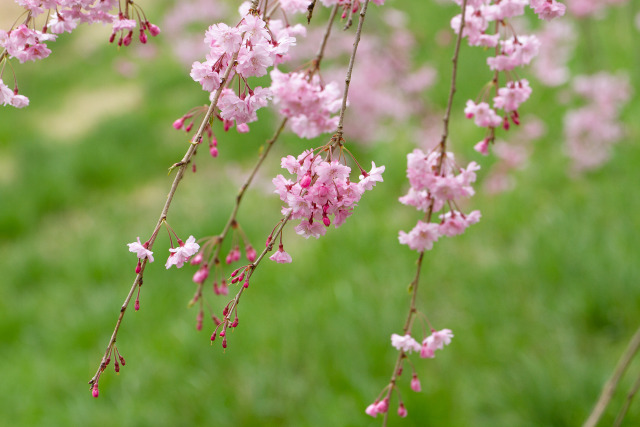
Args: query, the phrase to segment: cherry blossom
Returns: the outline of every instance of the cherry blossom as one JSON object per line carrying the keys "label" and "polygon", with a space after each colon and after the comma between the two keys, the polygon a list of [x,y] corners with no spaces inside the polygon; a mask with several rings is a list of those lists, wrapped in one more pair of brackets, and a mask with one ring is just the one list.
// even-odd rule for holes
{"label": "cherry blossom", "polygon": [[391,345],[397,349],[403,351],[407,353],[411,353],[413,351],[419,351],[421,347],[419,343],[413,338],[409,334],[402,336],[395,334],[391,334]]}
{"label": "cherry blossom", "polygon": [[269,259],[274,261],[278,263],[291,263],[292,261],[292,257],[285,250],[284,252],[283,246],[284,245],[280,244],[278,249]]}
{"label": "cherry blossom", "polygon": [[128,246],[130,252],[136,253],[137,257],[141,260],[148,258],[149,262],[153,262],[154,260],[152,251],[148,250],[148,243],[142,244],[139,236],[136,242],[129,243]]}
{"label": "cherry blossom", "polygon": [[194,236],[190,236],[186,242],[179,241],[179,246],[176,248],[170,248],[169,250],[171,254],[170,255],[165,265],[166,269],[169,269],[172,265],[176,265],[177,268],[181,268],[185,262],[189,261],[189,258],[193,255],[197,253],[200,247],[195,241]]}

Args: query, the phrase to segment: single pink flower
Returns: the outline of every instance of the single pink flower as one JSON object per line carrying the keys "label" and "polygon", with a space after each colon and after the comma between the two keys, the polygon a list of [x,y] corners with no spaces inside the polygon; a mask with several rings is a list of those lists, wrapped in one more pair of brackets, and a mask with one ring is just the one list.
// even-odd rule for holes
{"label": "single pink flower", "polygon": [[153,262],[154,260],[153,256],[153,252],[147,249],[141,242],[139,236],[136,242],[130,243],[128,244],[130,252],[136,253],[137,257],[141,260],[148,258],[149,262]]}
{"label": "single pink flower", "polygon": [[272,255],[269,259],[277,262],[278,263],[291,263],[292,259],[290,255],[283,249],[282,243],[279,247],[278,251]]}

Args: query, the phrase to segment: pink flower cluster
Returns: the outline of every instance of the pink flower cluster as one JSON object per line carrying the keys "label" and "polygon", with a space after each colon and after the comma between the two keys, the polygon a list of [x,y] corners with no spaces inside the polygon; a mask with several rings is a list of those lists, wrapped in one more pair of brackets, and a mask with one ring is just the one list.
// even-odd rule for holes
{"label": "pink flower cluster", "polygon": [[435,358],[435,350],[443,349],[444,345],[449,345],[453,336],[451,329],[444,329],[440,331],[432,331],[431,335],[423,339],[422,343],[417,342],[412,336],[408,334],[403,336],[396,334],[391,334],[391,345],[397,349],[411,355],[412,351],[420,352],[420,357],[425,358]]}
{"label": "pink flower cluster", "polygon": [[[528,99],[532,91],[526,79],[514,79],[513,68],[528,65],[539,52],[540,42],[535,35],[517,35],[507,19],[523,15],[525,6],[529,5],[540,19],[548,20],[564,15],[566,7],[554,0],[469,0],[465,10],[465,23],[461,34],[467,37],[469,45],[497,48],[497,55],[486,59],[489,68],[495,72],[494,78],[490,83],[495,89],[496,95],[493,99],[493,107],[483,100],[478,103],[469,99],[465,113],[468,118],[474,118],[476,125],[488,128],[488,135],[473,148],[484,155],[488,154],[488,147],[495,137],[495,129],[501,125],[507,131],[510,126],[510,121],[517,125],[520,124],[518,109],[520,105]],[[451,19],[451,27],[457,35],[461,31],[462,13]],[[500,72],[505,72],[507,79],[506,85],[502,87],[498,86]],[[487,34],[492,22],[496,22],[494,34]],[[501,117],[495,109],[501,109],[505,112]],[[454,0],[458,5],[463,3],[459,0]],[[489,91],[484,91],[483,97],[488,95]],[[500,27],[506,28],[504,32],[499,31]],[[511,37],[505,37],[510,33]]]}
{"label": "pink flower cluster", "polygon": [[12,90],[6,85],[4,83],[2,79],[0,79],[0,105],[10,105],[17,108],[22,108],[28,106],[29,100],[26,96],[17,94],[17,90]]}
{"label": "pink flower cluster", "polygon": [[[448,329],[444,329],[439,331],[432,330],[431,335],[423,339],[422,343],[417,342],[409,333],[403,336],[396,334],[391,334],[391,345],[400,351],[409,354],[413,351],[420,352],[420,357],[425,358],[434,358],[436,350],[443,349],[444,345],[449,345],[453,336],[452,331]],[[389,408],[389,394],[383,398],[378,398],[364,410],[366,414],[375,417],[379,414],[383,414],[387,412]],[[421,392],[421,384],[414,370],[411,381],[410,386],[413,391],[417,392]],[[400,417],[407,417],[407,411],[401,400],[397,412]]]}
{"label": "pink flower cluster", "polygon": [[453,154],[448,152],[442,160],[439,151],[432,151],[428,155],[416,148],[412,153],[407,154],[408,162],[407,175],[411,185],[409,193],[399,199],[401,203],[415,207],[419,210],[425,212],[429,211],[434,213],[448,209],[440,215],[440,222],[436,223],[420,221],[409,233],[399,231],[399,242],[408,245],[411,249],[421,252],[432,249],[434,243],[441,236],[455,236],[463,233],[467,227],[478,222],[480,218],[480,212],[476,210],[466,215],[458,210],[456,200],[462,198],[472,196],[475,192],[471,185],[476,179],[476,172],[481,167],[473,161],[464,169],[455,164]]}
{"label": "pink flower cluster", "polygon": [[0,46],[6,49],[10,57],[15,57],[22,63],[30,60],[33,61],[48,57],[51,51],[44,42],[55,40],[57,36],[53,34],[49,34],[36,30],[30,29],[25,25],[21,25],[16,28],[8,32],[0,30]]}
{"label": "pink flower cluster", "polygon": [[629,100],[632,93],[628,75],[620,73],[615,75],[603,72],[590,76],[576,76],[573,85],[574,92],[588,101],[586,106],[567,112],[564,118],[564,132],[566,140],[566,150],[573,163],[573,169],[578,172],[595,169],[608,160],[611,154],[611,147],[621,139],[624,134],[624,127],[619,121],[619,111]]}
{"label": "pink flower cluster", "polygon": [[234,70],[229,79],[237,78],[241,80],[240,91],[236,94],[232,89],[224,89],[219,100],[220,118],[224,120],[226,130],[235,122],[239,131],[248,131],[246,124],[257,120],[256,110],[266,106],[271,95],[271,90],[262,87],[250,88],[247,82],[248,77],[258,77],[266,75],[268,68],[285,60],[290,47],[295,45],[296,41],[294,35],[305,34],[305,29],[301,26],[286,26],[279,20],[271,20],[269,25],[261,18],[251,13],[247,13],[236,27],[230,27],[223,23],[213,25],[206,31],[204,41],[209,49],[205,62],[193,62],[190,74],[193,80],[201,84],[203,90],[212,93],[220,88],[222,76],[227,68],[233,56],[237,54]]}
{"label": "pink flower cluster", "polygon": [[[46,43],[57,39],[57,35],[66,32],[71,33],[79,23],[108,23],[113,25],[113,32],[110,38],[110,42],[114,41],[117,31],[122,34],[117,45],[130,45],[132,38],[133,30],[136,26],[136,20],[129,19],[121,13],[117,15],[108,13],[113,9],[118,8],[120,0],[16,0],[17,3],[28,11],[27,18],[24,23],[8,31],[0,30],[0,48],[6,49],[7,57],[0,58],[0,65],[4,61],[15,57],[21,63],[43,59],[49,56],[51,52]],[[15,96],[9,97],[5,86],[2,82],[0,73],[0,103],[20,108],[29,104],[28,98],[18,94],[17,86],[13,91]],[[139,39],[143,43],[147,42],[146,30],[153,36],[158,35],[161,29],[145,20],[140,22],[141,27]],[[40,31],[35,29],[35,18],[46,13],[49,19]],[[137,4],[129,2],[139,18],[144,15]]]}
{"label": "pink flower cluster", "polygon": [[567,64],[571,57],[575,47],[576,37],[576,33],[571,23],[564,20],[547,22],[536,35],[540,43],[539,54],[532,66],[533,71],[537,79],[542,83],[549,86],[557,86],[566,83],[569,79],[569,71]]}
{"label": "pink flower cluster", "polygon": [[607,7],[612,6],[620,5],[628,1],[626,0],[567,0],[568,8],[569,12],[577,17],[583,18],[581,17],[599,16]]}
{"label": "pink flower cluster", "polygon": [[302,138],[313,138],[323,133],[333,131],[337,126],[339,117],[330,115],[340,110],[342,95],[337,83],[333,82],[323,86],[318,76],[313,77],[310,82],[306,73],[297,72],[283,73],[275,68],[270,74],[272,81],[271,89],[274,99],[274,104],[278,105],[280,113],[289,119],[292,131]]}
{"label": "pink flower cluster", "polygon": [[318,238],[326,233],[326,228],[333,223],[336,228],[343,224],[352,213],[364,191],[372,189],[377,182],[383,182],[382,174],[385,170],[385,166],[377,167],[372,161],[372,168],[370,172],[363,171],[358,183],[351,182],[349,177],[351,169],[337,161],[329,161],[321,159],[320,155],[308,149],[296,158],[290,155],[282,159],[281,166],[295,176],[295,181],[286,178],[282,175],[278,175],[273,182],[282,201],[287,205],[281,209],[283,214],[290,214],[292,219],[302,220],[295,228],[296,232],[306,238],[313,237]]}

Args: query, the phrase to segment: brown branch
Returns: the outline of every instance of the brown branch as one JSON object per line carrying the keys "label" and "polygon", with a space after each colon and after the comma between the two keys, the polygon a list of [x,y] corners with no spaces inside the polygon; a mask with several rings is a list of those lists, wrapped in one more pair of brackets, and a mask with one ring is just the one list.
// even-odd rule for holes
{"label": "brown branch", "polygon": [[[446,155],[446,143],[448,138],[450,118],[454,95],[456,91],[456,83],[459,54],[463,30],[465,23],[465,16],[467,0],[463,0],[462,7],[462,16],[453,57],[452,58],[452,72],[451,83],[447,105],[443,119],[443,132],[439,145],[440,157],[438,163],[437,173],[441,175],[443,163],[443,159]],[[417,311],[416,304],[421,270],[424,257],[424,251],[421,251],[417,261],[416,273],[410,286],[411,294],[410,306],[406,321],[403,330],[403,335],[408,334],[411,330]],[[407,357],[406,353],[400,349],[387,390],[386,398],[390,398],[396,384],[397,378],[401,372],[404,359]],[[433,198],[426,214],[426,218],[427,222],[431,222],[434,204]],[[387,426],[389,410],[384,413],[383,426]]]}
{"label": "brown branch", "polygon": [[621,357],[611,377],[605,384],[601,392],[601,394],[597,402],[588,418],[582,427],[595,427],[599,421],[614,394],[619,381],[628,367],[634,357],[640,348],[640,327],[630,341],[625,351]]}
{"label": "brown branch", "polygon": [[[204,117],[200,126],[181,161],[173,165],[170,169],[178,168],[178,169],[160,216],[149,240],[148,249],[152,249],[160,229],[166,218],[175,193],[184,175],[186,169],[191,159],[196,152],[206,126],[217,104],[222,91],[226,86],[228,82],[229,76],[235,64],[239,52],[235,52],[231,59],[223,77],[220,86],[216,92],[207,112]],[[141,263],[141,268],[135,279],[127,296],[122,304],[116,324],[98,369],[96,373],[89,382],[90,385],[97,384],[102,373],[106,367],[107,361],[116,342],[117,335],[126,310],[137,287],[142,285],[144,270],[147,264],[148,259],[146,257]]]}
{"label": "brown branch", "polygon": [[342,141],[343,133],[344,116],[346,111],[348,93],[351,80],[352,72],[355,61],[356,54],[360,39],[369,0],[365,0],[360,11],[358,25],[354,39],[353,48],[350,58],[345,79],[345,87],[344,87],[342,103],[340,111],[339,120],[336,133],[334,137],[338,144]]}

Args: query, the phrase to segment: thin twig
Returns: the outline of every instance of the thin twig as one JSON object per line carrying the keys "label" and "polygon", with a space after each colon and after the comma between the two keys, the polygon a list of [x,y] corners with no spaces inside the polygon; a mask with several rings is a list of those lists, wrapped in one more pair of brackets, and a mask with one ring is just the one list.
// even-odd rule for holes
{"label": "thin twig", "polygon": [[[465,21],[465,13],[467,0],[463,0],[462,7],[462,16],[454,53],[452,60],[452,73],[450,91],[443,121],[443,133],[439,145],[440,155],[438,166],[437,175],[441,174],[444,156],[446,155],[446,144],[448,137],[450,117],[454,95],[456,91],[456,82],[459,53]],[[416,273],[410,286],[411,294],[412,292],[409,311],[403,329],[403,336],[410,333],[417,311],[416,304],[421,270],[424,257],[424,250],[419,255],[417,262]],[[407,356],[403,350],[400,349],[387,390],[386,398],[390,398],[396,384],[397,378],[401,372],[403,361]],[[433,212],[434,199],[431,200],[426,216],[426,221],[430,223]],[[387,425],[389,412],[388,409],[384,414],[383,427]]]}
{"label": "thin twig", "polygon": [[354,66],[356,54],[360,39],[369,0],[364,0],[359,16],[358,26],[354,38],[353,49],[350,58],[345,80],[345,85],[343,93],[342,105],[340,111],[339,120],[336,133],[335,138],[338,143],[342,140],[343,132],[344,117],[347,106],[347,100],[353,67]]}
{"label": "thin twig", "polygon": [[618,363],[611,378],[605,383],[600,396],[590,415],[582,427],[595,427],[603,414],[615,392],[618,383],[631,362],[633,358],[640,348],[640,327],[633,336]]}
{"label": "thin twig", "polygon": [[631,403],[633,399],[637,393],[640,388],[640,375],[639,375],[633,385],[631,389],[627,395],[627,397],[623,406],[616,418],[614,423],[614,427],[619,427],[624,419]]}
{"label": "thin twig", "polygon": [[[178,168],[177,172],[155,228],[149,240],[148,249],[151,250],[161,227],[165,221],[175,193],[184,175],[186,169],[191,159],[196,152],[206,126],[218,102],[222,90],[226,87],[230,73],[234,66],[239,52],[235,52],[231,59],[223,77],[220,86],[216,92],[207,112],[204,117],[200,126],[181,161],[173,165],[170,169]],[[98,369],[96,373],[88,383],[92,385],[99,381],[100,376],[106,367],[107,360],[115,344],[117,335],[125,312],[137,287],[142,285],[144,270],[147,264],[148,259],[146,257],[141,263],[141,268],[134,281],[130,290],[121,307],[115,327]]]}

